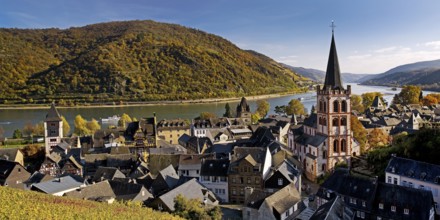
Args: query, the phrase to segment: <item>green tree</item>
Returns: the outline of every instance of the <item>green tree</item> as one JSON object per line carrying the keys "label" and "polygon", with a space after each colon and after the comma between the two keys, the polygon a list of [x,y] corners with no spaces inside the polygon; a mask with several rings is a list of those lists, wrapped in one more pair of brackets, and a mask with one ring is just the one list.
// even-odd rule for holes
{"label": "green tree", "polygon": [[91,121],[87,121],[86,126],[87,130],[91,133],[87,133],[90,134],[88,135],[93,134],[100,129],[101,129],[101,127],[96,119],[93,118]]}
{"label": "green tree", "polygon": [[216,117],[215,113],[209,112],[201,112],[199,118],[202,120],[207,120],[212,118],[216,118],[217,116]]}
{"label": "green tree", "polygon": [[367,140],[367,131],[358,119],[357,117],[352,116],[351,119],[351,128],[353,132],[353,136],[360,145],[361,153],[363,153],[366,151],[365,147]]}
{"label": "green tree", "polygon": [[69,133],[71,128],[70,127],[69,123],[67,121],[64,116],[61,116],[62,121],[63,125],[63,136],[66,137],[67,137]]}
{"label": "green tree", "polygon": [[232,117],[232,116],[229,103],[226,103],[225,106],[225,114],[224,112],[223,117],[228,117],[228,118]]}
{"label": "green tree", "polygon": [[358,113],[363,113],[365,110],[363,103],[362,98],[360,95],[352,94],[351,97],[350,101],[351,103],[351,109],[360,112]]}
{"label": "green tree", "polygon": [[209,220],[211,219],[220,220],[222,217],[221,211],[217,208],[216,207],[210,208],[205,207],[200,200],[196,199],[188,199],[183,196],[179,194],[174,200],[175,204],[174,207],[175,209],[174,214],[175,214],[186,219],[204,219]]}
{"label": "green tree", "polygon": [[294,115],[292,114],[299,115],[304,115],[305,113],[304,105],[297,99],[292,99],[288,104],[288,106],[286,108],[286,113],[289,115]]}
{"label": "green tree", "polygon": [[405,105],[410,104],[419,104],[421,100],[420,99],[421,89],[419,86],[407,85],[405,86],[403,86],[402,89],[399,94],[395,95],[393,99],[393,104],[401,104]]}
{"label": "green tree", "polygon": [[270,109],[270,105],[268,101],[264,100],[258,100],[257,103],[257,108],[255,113],[258,113],[259,116],[263,118],[266,117],[266,116]]}
{"label": "green tree", "polygon": [[18,139],[22,138],[22,133],[20,129],[16,129],[15,131],[14,129],[13,135],[13,139]]}
{"label": "green tree", "polygon": [[383,94],[379,92],[369,92],[361,95],[362,97],[362,102],[364,109],[365,109],[369,108],[372,104],[376,96],[380,96],[379,97],[383,102]]}
{"label": "green tree", "polygon": [[275,111],[274,109],[275,113],[280,114],[285,114],[286,112],[286,105],[281,105],[283,106],[275,106]]}
{"label": "green tree", "polygon": [[81,136],[83,135],[87,135],[91,133],[89,129],[87,127],[87,122],[81,115],[77,115],[75,118],[74,122],[75,130],[74,128],[74,133]]}

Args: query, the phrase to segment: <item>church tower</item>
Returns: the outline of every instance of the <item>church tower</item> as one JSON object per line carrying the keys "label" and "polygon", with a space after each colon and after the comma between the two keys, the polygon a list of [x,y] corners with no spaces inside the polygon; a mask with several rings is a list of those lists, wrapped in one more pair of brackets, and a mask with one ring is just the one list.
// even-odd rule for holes
{"label": "church tower", "polygon": [[52,103],[51,108],[50,107],[48,114],[47,112],[46,118],[44,122],[45,138],[45,151],[46,155],[49,155],[52,148],[60,143],[61,143],[61,139],[63,138],[63,123],[60,115],[56,108],[54,103]]}
{"label": "church tower", "polygon": [[337,163],[342,162],[349,164],[352,150],[352,135],[350,123],[351,111],[350,103],[351,89],[349,84],[345,90],[342,82],[334,36],[334,32],[332,29],[332,37],[325,79],[323,87],[319,86],[317,88],[317,133],[327,137],[323,151],[323,155],[326,155],[326,164],[322,167],[326,167],[326,170],[331,170]]}
{"label": "church tower", "polygon": [[237,118],[241,118],[246,124],[250,124],[251,122],[251,115],[250,108],[245,97],[242,97],[241,101],[237,107],[236,112],[236,116]]}

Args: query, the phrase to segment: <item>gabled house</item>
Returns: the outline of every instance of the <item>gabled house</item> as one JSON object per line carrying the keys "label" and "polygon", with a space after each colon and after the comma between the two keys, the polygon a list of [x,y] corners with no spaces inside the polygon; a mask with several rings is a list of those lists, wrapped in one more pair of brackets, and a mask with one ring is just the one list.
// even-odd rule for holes
{"label": "gabled house", "polygon": [[73,156],[69,156],[65,161],[61,169],[61,173],[71,174],[81,176],[83,176],[83,167]]}
{"label": "gabled house", "polygon": [[108,180],[104,181],[82,187],[76,190],[65,193],[64,196],[81,199],[86,200],[105,202],[111,203],[115,200],[116,196],[112,189]]}
{"label": "gabled house", "polygon": [[57,176],[61,174],[60,165],[61,160],[62,160],[61,156],[57,153],[55,152],[51,152],[50,154],[46,156],[44,161],[43,162],[40,167],[39,172],[43,174],[47,174],[51,176]]}
{"label": "gabled house", "polygon": [[18,162],[20,165],[24,166],[24,158],[23,153],[20,149],[16,148],[8,148],[4,149],[0,149],[0,159],[4,159],[5,160]]}
{"label": "gabled house", "polygon": [[73,177],[69,176],[65,176],[63,177],[55,178],[51,180],[46,181],[31,185],[31,190],[40,192],[57,196],[63,196],[65,193],[73,191],[85,186],[87,186],[82,182],[80,182],[74,179]]}
{"label": "gabled house", "polygon": [[234,150],[229,168],[228,175],[229,201],[233,203],[244,203],[245,199],[245,187],[250,187],[256,190],[263,190],[264,186],[264,181],[268,175],[272,164],[272,158],[268,148],[252,147],[235,147]]}
{"label": "gabled house", "polygon": [[306,208],[304,204],[301,199],[300,193],[296,189],[295,184],[289,184],[278,191],[274,193],[267,193],[260,191],[255,191],[251,193],[246,200],[245,206],[242,210],[243,219],[248,220],[267,220],[272,219],[277,220],[292,219],[300,213]]}
{"label": "gabled house", "polygon": [[160,196],[156,198],[151,202],[146,205],[150,207],[162,211],[172,212],[175,210],[174,206],[175,204],[174,199],[179,195],[181,195],[188,199],[198,199],[201,204],[208,205],[217,205],[218,201],[213,193],[202,185],[195,179],[191,179],[185,183]]}
{"label": "gabled house", "polygon": [[92,182],[100,182],[106,180],[125,179],[126,177],[121,171],[114,167],[99,167],[92,179]]}
{"label": "gabled house", "polygon": [[200,176],[200,180],[199,182],[215,194],[219,198],[220,202],[229,202],[228,183],[228,175],[229,163],[230,163],[229,159],[205,159],[207,160],[202,160]]}
{"label": "gabled house", "polygon": [[0,186],[4,186],[21,189],[25,189],[25,181],[28,180],[31,175],[22,165],[17,162],[14,162],[6,160],[0,159]]}
{"label": "gabled house", "polygon": [[294,184],[297,190],[301,193],[301,172],[290,162],[288,160],[284,160],[279,166],[275,167],[273,167],[273,169],[266,180],[265,179],[264,186],[265,190],[269,192],[274,192],[288,185],[293,184]]}
{"label": "gabled house", "polygon": [[153,182],[151,186],[150,193],[151,191],[153,195],[159,195],[172,189],[178,185],[179,181],[179,177],[176,172],[173,166],[170,164],[169,166],[159,172],[159,173]]}
{"label": "gabled house", "polygon": [[174,120],[161,120],[157,125],[157,130],[159,139],[160,138],[171,144],[178,144],[178,139],[184,134],[190,135],[191,133],[190,126],[188,122],[182,119],[176,119]]}
{"label": "gabled house", "polygon": [[177,172],[180,177],[195,178],[200,181],[200,172],[202,164],[202,161],[208,159],[213,159],[215,155],[211,154],[181,154],[180,157],[179,161],[178,172]]}
{"label": "gabled house", "polygon": [[432,192],[433,198],[435,202],[435,207],[437,215],[440,215],[439,202],[440,204],[440,166],[410,159],[399,157],[393,155],[390,160],[385,170],[385,179],[386,183],[403,186],[411,188],[415,188],[427,190]]}
{"label": "gabled house", "polygon": [[213,145],[211,141],[208,137],[198,137],[194,136],[190,137],[188,135],[184,134],[179,138],[179,144],[184,147],[187,151],[188,154],[203,154],[207,150]]}
{"label": "gabled house", "polygon": [[148,200],[153,198],[153,196],[143,185],[134,183],[129,183],[117,181],[109,181],[111,187],[116,197],[115,199],[119,201],[133,201],[144,202]]}

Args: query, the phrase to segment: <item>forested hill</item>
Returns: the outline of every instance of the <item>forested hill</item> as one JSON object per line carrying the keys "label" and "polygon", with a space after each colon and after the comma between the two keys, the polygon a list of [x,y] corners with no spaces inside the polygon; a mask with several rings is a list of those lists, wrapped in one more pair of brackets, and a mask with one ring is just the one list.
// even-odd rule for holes
{"label": "forested hill", "polygon": [[197,98],[227,97],[297,91],[297,85],[303,78],[271,59],[254,52],[242,50],[223,38],[198,30],[184,27],[179,25],[160,23],[152,21],[125,21],[95,24],[77,28],[62,29],[0,29],[0,99],[10,103],[48,102],[60,99],[78,102],[115,101],[181,100]]}

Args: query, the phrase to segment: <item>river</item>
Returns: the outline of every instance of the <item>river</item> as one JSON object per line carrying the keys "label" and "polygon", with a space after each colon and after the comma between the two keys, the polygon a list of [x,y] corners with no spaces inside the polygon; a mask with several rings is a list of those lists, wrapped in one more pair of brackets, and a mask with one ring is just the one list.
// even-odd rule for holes
{"label": "river", "polygon": [[[107,107],[85,108],[62,108],[58,109],[59,113],[63,115],[69,123],[72,131],[74,126],[73,122],[76,115],[80,114],[84,118],[88,120],[94,118],[98,120],[101,118],[106,118],[115,115],[120,115],[126,113],[133,117],[139,118],[146,117],[151,117],[155,111],[158,120],[165,119],[176,119],[174,118],[191,119],[197,117],[202,112],[212,112],[220,116],[225,112],[225,103],[206,103],[194,104],[190,104],[178,104],[160,105],[138,106],[123,106]],[[44,120],[47,113],[48,109],[2,109],[0,112],[0,127],[3,128],[5,137],[11,137],[14,129],[22,129],[28,123],[35,124]],[[266,99],[270,104],[270,110],[269,114],[274,114],[274,110],[275,106],[287,105],[290,100],[294,99],[303,98],[302,102],[307,110],[310,111],[312,105],[316,105],[316,91],[305,93],[285,96]],[[360,95],[367,92],[382,92],[386,101],[390,104],[394,95],[400,92],[399,88],[394,92],[390,87],[376,86],[369,86],[359,85],[352,83],[348,83],[352,88],[352,94],[356,94]],[[252,100],[248,102],[252,111],[256,110],[256,101]],[[239,101],[229,102],[229,104],[234,110]],[[424,91],[424,95],[431,92]]]}

